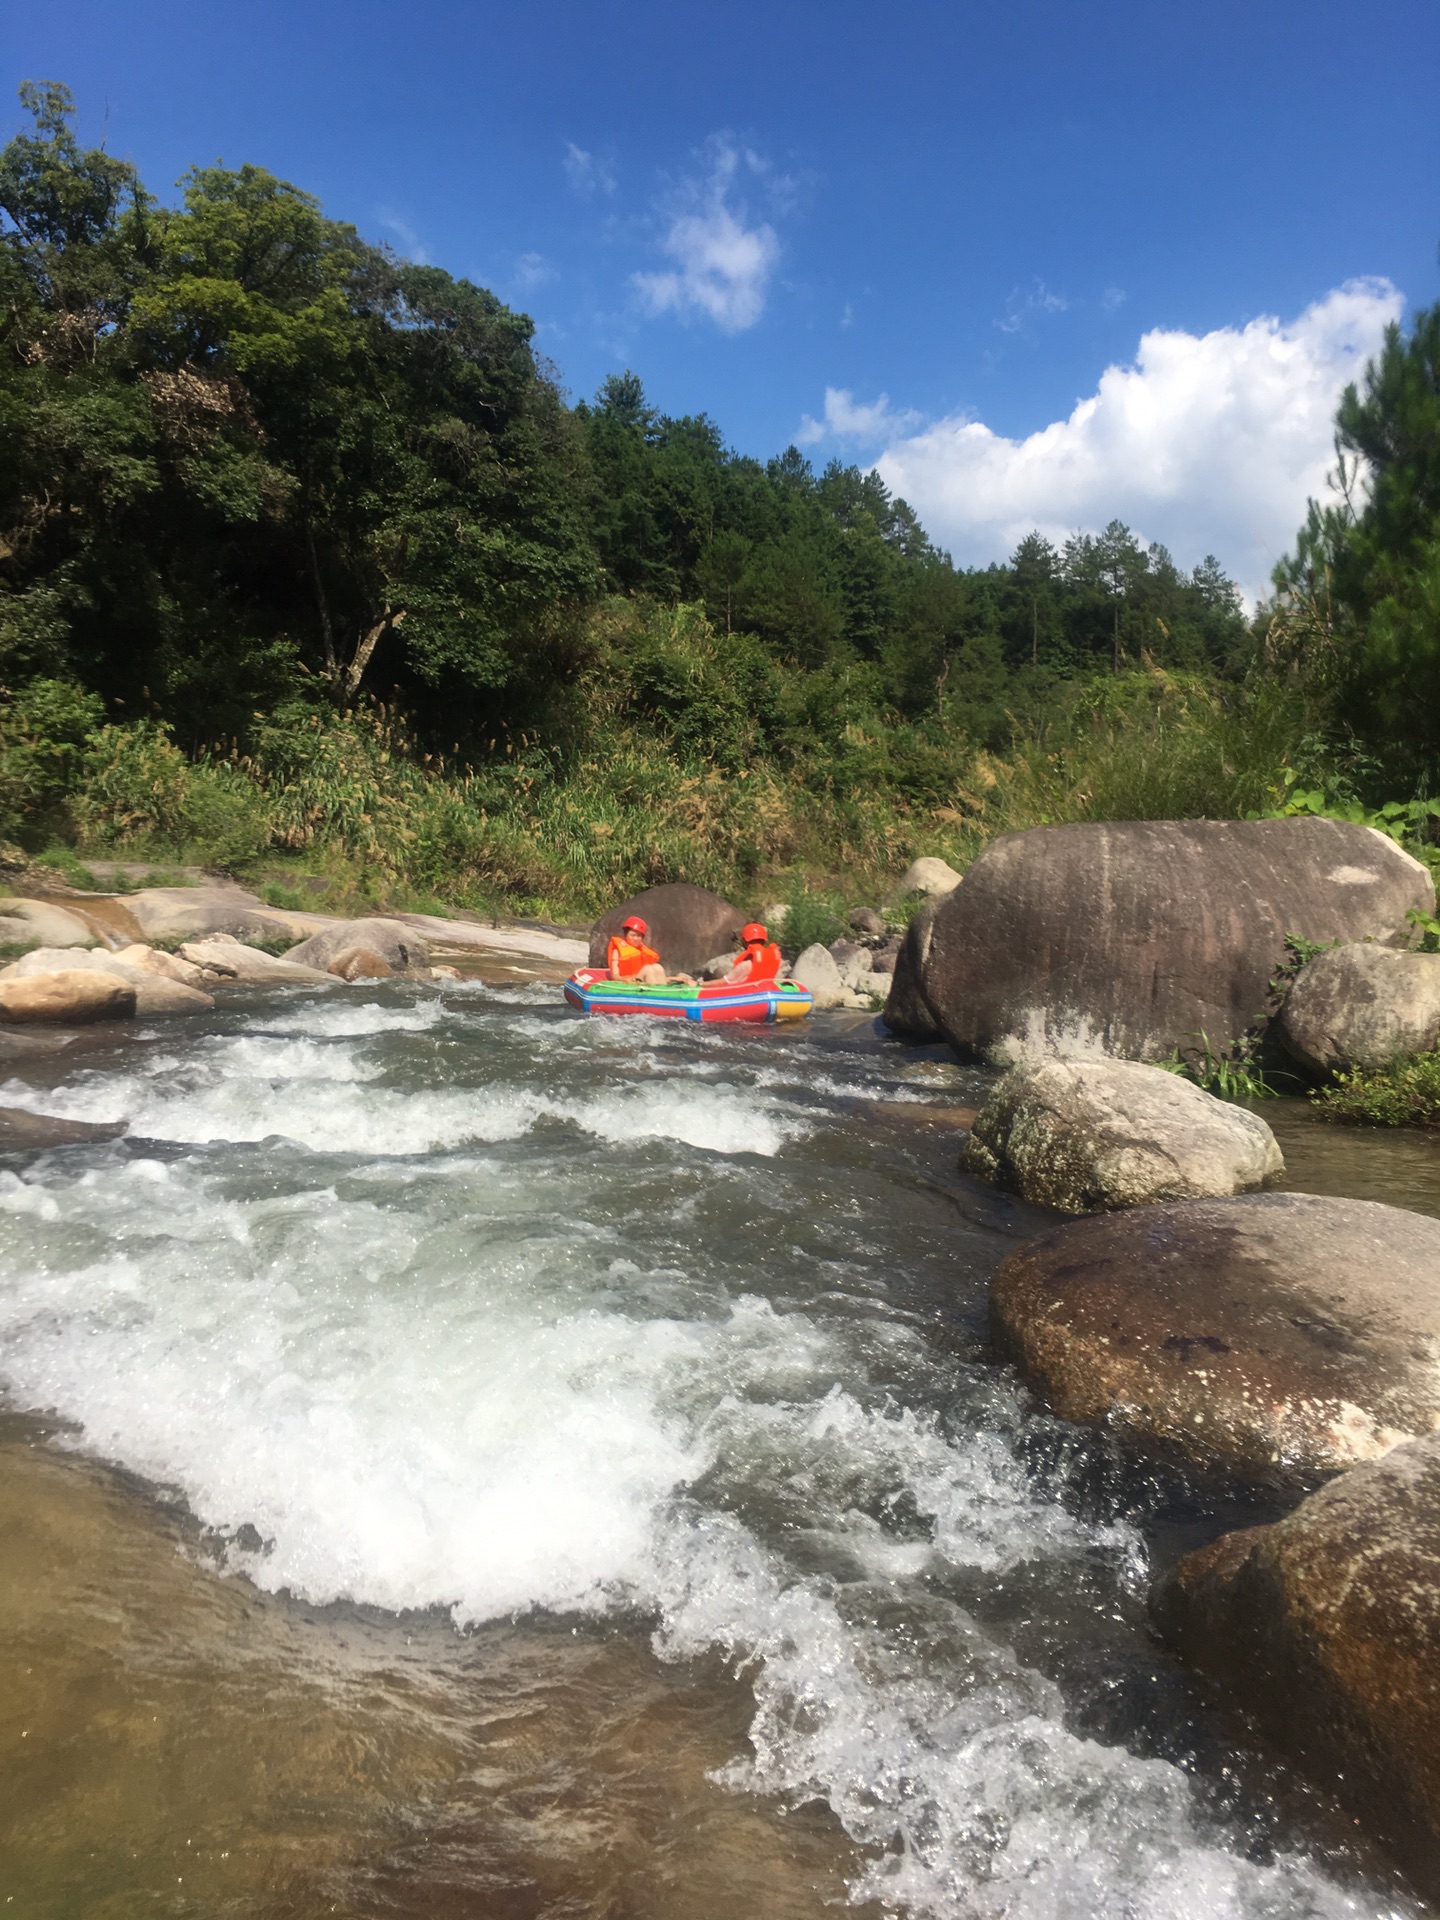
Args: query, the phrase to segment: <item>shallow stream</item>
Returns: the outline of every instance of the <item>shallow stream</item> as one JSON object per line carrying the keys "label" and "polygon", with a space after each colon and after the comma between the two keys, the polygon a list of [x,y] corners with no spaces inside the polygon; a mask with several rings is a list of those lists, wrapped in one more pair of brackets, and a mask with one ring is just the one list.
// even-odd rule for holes
{"label": "shallow stream", "polygon": [[[801,1034],[578,1018],[547,988],[470,987],[232,998],[200,1028],[179,1023],[13,1075],[0,1104],[131,1125],[127,1138],[0,1161],[0,1908],[18,1916],[614,1916],[614,1920],[785,1920],[855,1906],[963,1920],[1204,1920],[1423,1914],[1343,1819],[1150,1642],[1142,1596],[1155,1563],[1261,1510],[1183,1485],[1039,1414],[985,1348],[985,1286],[1000,1257],[1045,1220],[955,1172],[956,1112],[983,1097],[985,1077],[831,1015]],[[1434,1142],[1348,1144],[1289,1108],[1279,1114],[1295,1184],[1440,1209]]]}

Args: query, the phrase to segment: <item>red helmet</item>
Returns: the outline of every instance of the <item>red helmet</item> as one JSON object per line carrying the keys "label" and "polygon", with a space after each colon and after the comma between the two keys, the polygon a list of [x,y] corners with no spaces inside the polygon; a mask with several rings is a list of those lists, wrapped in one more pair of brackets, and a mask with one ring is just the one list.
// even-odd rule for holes
{"label": "red helmet", "polygon": [[640,917],[633,915],[623,921],[621,931],[626,933],[635,932],[643,941],[648,935],[648,927],[646,922]]}
{"label": "red helmet", "polygon": [[742,929],[741,938],[746,945],[754,943],[765,943],[768,938],[767,929],[761,923],[749,923]]}

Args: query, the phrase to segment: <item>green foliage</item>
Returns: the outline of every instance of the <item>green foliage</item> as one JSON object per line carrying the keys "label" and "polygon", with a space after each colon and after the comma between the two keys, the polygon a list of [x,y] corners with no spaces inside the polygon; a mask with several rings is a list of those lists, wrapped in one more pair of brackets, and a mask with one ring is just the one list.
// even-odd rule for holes
{"label": "green foliage", "polygon": [[75,785],[87,740],[104,715],[100,698],[72,681],[36,678],[11,700],[0,705],[0,834],[20,833],[23,822],[30,833],[56,825],[64,801]]}
{"label": "green foliage", "polygon": [[1417,928],[1419,934],[1418,951],[1432,953],[1440,951],[1440,917],[1425,913],[1418,909],[1409,909],[1406,916],[1407,920]]}
{"label": "green foliage", "polygon": [[1207,1035],[1203,1030],[1191,1037],[1199,1044],[1189,1051],[1179,1050],[1170,1061],[1161,1063],[1166,1070],[1187,1077],[1216,1097],[1241,1103],[1274,1097],[1277,1091],[1267,1082],[1257,1057],[1258,1043],[1248,1035],[1226,1052],[1216,1054]]}
{"label": "green foliage", "polygon": [[1386,834],[1432,867],[1440,867],[1440,848],[1431,837],[1440,818],[1440,799],[1413,799],[1407,802],[1389,801],[1377,808],[1368,808],[1353,797],[1329,797],[1323,789],[1292,786],[1283,806],[1276,810],[1280,817],[1320,816],[1372,827]]}
{"label": "green foliage", "polygon": [[1357,1069],[1337,1074],[1331,1083],[1317,1091],[1312,1098],[1321,1117],[1338,1122],[1379,1126],[1440,1127],[1440,1052],[1430,1052],[1379,1069]]}
{"label": "green foliage", "polygon": [[814,892],[803,888],[792,891],[786,903],[787,911],[782,927],[776,936],[786,960],[792,962],[813,943],[828,947],[849,933],[844,896],[834,892]]}

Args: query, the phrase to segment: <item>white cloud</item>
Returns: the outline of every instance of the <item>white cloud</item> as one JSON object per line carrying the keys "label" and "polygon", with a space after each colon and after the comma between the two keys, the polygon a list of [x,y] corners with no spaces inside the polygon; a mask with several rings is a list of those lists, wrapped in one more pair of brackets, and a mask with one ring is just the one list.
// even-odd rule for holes
{"label": "white cloud", "polygon": [[732,204],[734,189],[744,174],[763,179],[770,171],[759,155],[718,137],[710,143],[708,170],[702,179],[685,182],[672,205],[663,251],[677,264],[675,270],[632,275],[632,282],[650,313],[708,317],[725,333],[738,333],[754,325],[763,313],[769,280],[780,253],[779,241],[772,227],[762,221],[752,225],[743,202]]}
{"label": "white cloud", "polygon": [[1013,291],[1008,301],[1005,315],[995,320],[995,324],[1002,332],[1015,333],[1024,330],[1035,317],[1066,312],[1070,301],[1048,289],[1043,281],[1037,279],[1027,293],[1022,294],[1018,288]]}
{"label": "white cloud", "polygon": [[413,226],[399,214],[387,207],[381,207],[377,212],[376,217],[381,227],[394,235],[399,244],[401,252],[414,263],[422,265],[429,264],[429,255]]}
{"label": "white cloud", "polygon": [[795,437],[797,445],[812,445],[828,437],[849,438],[862,443],[878,444],[896,434],[904,434],[920,424],[922,416],[911,410],[892,410],[888,395],[883,393],[872,404],[856,403],[851,390],[826,387],[823,420],[805,415]]}
{"label": "white cloud", "polygon": [[515,285],[523,291],[530,292],[557,279],[557,270],[539,252],[526,252],[517,259],[512,277]]}
{"label": "white cloud", "polygon": [[563,165],[571,187],[584,198],[591,198],[596,194],[611,195],[616,191],[617,179],[613,162],[582,148],[571,142],[567,142]]}
{"label": "white cloud", "polygon": [[1288,324],[1269,316],[1202,335],[1158,329],[1143,334],[1134,365],[1107,367],[1095,391],[1068,415],[1020,441],[1001,437],[980,421],[956,416],[892,440],[875,464],[887,485],[910,501],[933,538],[965,565],[1002,560],[1032,528],[1059,542],[1077,529],[1094,530],[1119,517],[1144,539],[1162,541],[1185,566],[1213,551],[1251,600],[1267,592],[1270,568],[1292,545],[1308,497],[1323,495],[1332,458],[1332,421],[1339,393],[1379,347],[1385,325],[1401,313],[1403,298],[1387,279],[1347,281]]}

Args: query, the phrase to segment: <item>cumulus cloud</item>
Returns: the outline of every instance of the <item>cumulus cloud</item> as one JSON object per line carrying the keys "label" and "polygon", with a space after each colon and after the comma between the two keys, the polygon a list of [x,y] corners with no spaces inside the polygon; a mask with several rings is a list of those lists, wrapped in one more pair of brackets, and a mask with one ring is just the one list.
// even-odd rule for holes
{"label": "cumulus cloud", "polygon": [[1403,298],[1386,279],[1347,281],[1287,324],[1270,315],[1202,335],[1160,328],[1143,334],[1134,364],[1107,367],[1094,394],[1080,401],[1069,415],[1022,439],[1007,439],[972,417],[952,417],[893,438],[875,463],[885,482],[914,506],[932,537],[965,565],[1003,559],[1032,528],[1059,542],[1078,529],[1094,530],[1119,517],[1145,539],[1161,541],[1186,566],[1213,552],[1252,600],[1266,592],[1272,565],[1292,544],[1309,496],[1322,496],[1332,459],[1332,421],[1339,393],[1379,347],[1385,325],[1401,313]]}
{"label": "cumulus cloud", "polygon": [[567,142],[563,164],[567,178],[573,190],[583,198],[592,198],[597,194],[609,196],[616,191],[617,179],[613,162],[580,147],[572,142]]}
{"label": "cumulus cloud", "polygon": [[632,275],[632,282],[648,312],[656,315],[671,312],[682,318],[706,317],[725,333],[738,333],[754,325],[763,313],[769,281],[781,251],[774,229],[762,220],[751,223],[747,208],[736,196],[737,187],[747,175],[773,186],[766,161],[723,137],[711,141],[705,175],[683,183],[672,204],[662,250],[676,264],[670,270]]}
{"label": "cumulus cloud", "polygon": [[888,394],[881,393],[873,403],[857,403],[851,390],[827,387],[822,420],[805,415],[795,437],[798,445],[812,445],[832,436],[874,445],[909,431],[921,423],[922,415],[912,410],[892,410]]}

